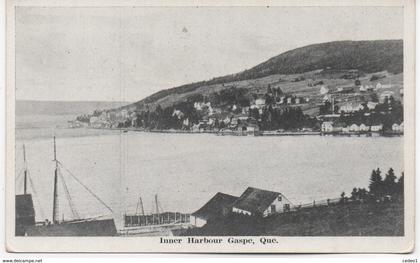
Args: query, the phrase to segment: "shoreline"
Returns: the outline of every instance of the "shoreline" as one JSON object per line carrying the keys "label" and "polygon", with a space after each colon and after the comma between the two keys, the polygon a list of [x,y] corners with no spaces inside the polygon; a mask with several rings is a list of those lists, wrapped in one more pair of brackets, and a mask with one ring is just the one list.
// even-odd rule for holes
{"label": "shoreline", "polygon": [[257,137],[264,136],[313,136],[330,136],[353,137],[403,137],[405,133],[387,132],[345,132],[347,133],[339,132],[332,132],[310,131],[287,131],[283,132],[269,131],[249,132],[245,131],[214,131],[210,130],[200,131],[178,130],[168,130],[158,129],[148,130],[140,128],[99,128],[87,127],[84,129],[99,130],[108,130],[126,132],[137,132],[154,133],[177,134],[214,134],[218,136],[253,136]]}

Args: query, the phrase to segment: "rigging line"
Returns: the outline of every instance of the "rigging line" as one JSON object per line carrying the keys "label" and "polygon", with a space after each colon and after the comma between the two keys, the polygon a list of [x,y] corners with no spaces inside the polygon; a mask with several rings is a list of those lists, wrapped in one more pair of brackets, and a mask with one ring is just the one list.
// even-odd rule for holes
{"label": "rigging line", "polygon": [[24,171],[24,166],[23,169],[22,167],[15,178],[16,182],[23,174],[22,172]]}
{"label": "rigging line", "polygon": [[161,205],[160,201],[158,199],[158,207],[159,207],[161,212],[163,213],[164,211],[162,206]]}
{"label": "rigging line", "polygon": [[59,168],[59,175],[61,179],[61,182],[65,192],[67,200],[69,204],[70,209],[74,218],[79,219],[80,217],[75,207],[70,194],[63,175]]}
{"label": "rigging line", "polygon": [[32,191],[36,200],[37,201],[41,216],[44,220],[45,216],[43,209],[42,208],[42,207],[39,196],[38,195],[35,189],[35,188],[34,184],[31,178],[31,176],[29,176],[29,170],[28,173],[28,177],[30,184],[31,189],[32,187]]}
{"label": "rigging line", "polygon": [[112,213],[113,213],[113,210],[103,201],[94,193],[78,179],[71,171],[64,166],[61,162],[57,160],[57,163],[61,165],[62,168],[66,170],[69,174],[71,176],[84,188],[103,205]]}

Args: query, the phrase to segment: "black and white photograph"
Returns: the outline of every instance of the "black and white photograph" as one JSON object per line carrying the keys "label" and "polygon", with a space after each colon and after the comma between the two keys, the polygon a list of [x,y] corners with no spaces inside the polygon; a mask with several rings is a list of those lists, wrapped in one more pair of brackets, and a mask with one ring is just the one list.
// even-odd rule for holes
{"label": "black and white photograph", "polygon": [[[360,251],[409,252],[414,246],[414,79],[413,13],[406,9],[415,1],[396,1],[390,4],[369,3],[349,5],[305,3],[290,5],[268,4],[242,5],[233,1],[222,4],[143,4],[140,0],[133,5],[75,5],[45,2],[7,1],[9,12],[7,122],[7,231],[11,251],[91,251],[88,237],[117,245],[108,251],[125,251],[124,244],[131,243],[130,251],[178,251],[229,252],[294,252],[302,241],[318,238],[337,244],[318,250],[324,252]],[[54,246],[55,240],[71,237],[80,247]],[[300,251],[314,251],[322,242],[309,249],[311,240]]]}

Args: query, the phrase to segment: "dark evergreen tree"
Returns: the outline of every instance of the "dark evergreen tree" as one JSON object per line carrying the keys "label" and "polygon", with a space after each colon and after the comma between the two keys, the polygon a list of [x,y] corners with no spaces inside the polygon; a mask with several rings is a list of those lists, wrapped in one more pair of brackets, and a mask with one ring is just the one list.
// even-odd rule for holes
{"label": "dark evergreen tree", "polygon": [[381,175],[381,170],[380,172],[379,167],[377,170],[373,170],[371,175],[369,187],[369,191],[372,196],[376,199],[380,199],[382,197],[383,193],[383,183]]}

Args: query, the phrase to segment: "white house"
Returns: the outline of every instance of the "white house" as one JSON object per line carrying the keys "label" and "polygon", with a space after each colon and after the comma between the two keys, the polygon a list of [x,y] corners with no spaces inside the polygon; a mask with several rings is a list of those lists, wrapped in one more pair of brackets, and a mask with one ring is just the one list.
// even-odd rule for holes
{"label": "white house", "polygon": [[296,104],[300,104],[300,98],[296,98],[295,101]]}
{"label": "white house", "polygon": [[263,98],[259,98],[255,100],[255,105],[258,107],[256,108],[261,108],[265,106],[265,99]]}
{"label": "white house", "polygon": [[349,130],[352,132],[356,132],[360,131],[360,127],[356,124],[354,122],[351,126],[350,124]]}
{"label": "white house", "polygon": [[369,101],[367,104],[368,109],[370,110],[374,110],[376,107],[378,103],[373,102]]}
{"label": "white house", "polygon": [[182,112],[182,111],[174,109],[174,111],[172,115],[174,117],[178,117],[176,118],[181,119],[184,115]]}
{"label": "white house", "polygon": [[289,97],[287,99],[287,104],[291,104],[292,103],[292,99],[293,98]]}
{"label": "white house", "polygon": [[229,124],[231,122],[231,118],[229,116],[225,116],[227,117],[222,121],[226,124]]}
{"label": "white house", "polygon": [[333,122],[329,121],[325,121],[327,122],[323,122],[321,125],[321,131],[324,132],[333,132]]}
{"label": "white house", "polygon": [[215,220],[219,219],[226,216],[232,211],[230,211],[232,204],[239,198],[234,196],[218,192],[215,196],[214,196],[202,207],[193,213],[192,213],[190,217],[190,221],[193,225],[197,227],[201,227],[205,225],[208,221]]}
{"label": "white house", "polygon": [[349,112],[360,111],[358,110],[363,109],[363,105],[362,105],[359,103],[347,103],[343,105],[340,108],[340,112],[351,113]]}
{"label": "white house", "polygon": [[373,124],[372,126],[371,124],[370,130],[373,132],[377,132],[382,131],[383,127],[383,125],[381,124]]}
{"label": "white house", "polygon": [[387,97],[388,99],[395,94],[394,93],[393,91],[386,91],[380,94],[380,96],[379,101],[383,103]]}
{"label": "white house", "polygon": [[361,125],[360,123],[359,129],[361,132],[365,132],[369,131],[370,127],[369,129],[369,126],[368,126],[363,123]]}
{"label": "white house", "polygon": [[404,130],[404,124],[403,122],[400,124],[394,123],[392,126],[392,131],[399,132],[403,132]]}
{"label": "white house", "polygon": [[392,126],[392,130],[395,131],[399,131],[400,127],[400,125],[396,123],[395,122]]}
{"label": "white house", "polygon": [[251,123],[247,125],[246,128],[247,133],[252,134],[256,134],[254,133],[259,131],[259,126],[255,124],[251,124]]}
{"label": "white house", "polygon": [[320,94],[323,95],[328,93],[329,91],[330,90],[326,87],[325,86],[321,86],[320,90]]}
{"label": "white house", "polygon": [[232,208],[232,212],[234,213],[252,216],[257,216],[266,217],[273,214],[278,213],[287,212],[292,209],[292,205],[290,201],[282,194],[278,192],[269,191],[255,188],[249,186],[242,195],[233,203]]}
{"label": "white house", "polygon": [[89,121],[91,125],[94,124],[99,121],[99,118],[95,116],[92,116]]}

